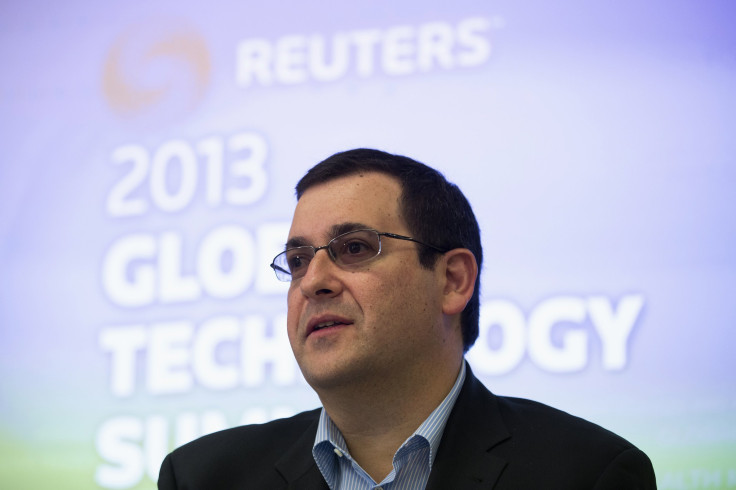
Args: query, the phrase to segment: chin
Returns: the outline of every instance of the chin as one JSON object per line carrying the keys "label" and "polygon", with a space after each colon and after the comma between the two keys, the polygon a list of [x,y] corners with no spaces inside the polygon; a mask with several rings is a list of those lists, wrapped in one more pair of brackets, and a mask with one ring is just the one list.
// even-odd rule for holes
{"label": "chin", "polygon": [[337,367],[331,369],[324,365],[320,365],[313,369],[302,369],[302,374],[309,385],[317,392],[345,388],[354,387],[360,376],[360,371],[355,369],[350,369],[344,365]]}

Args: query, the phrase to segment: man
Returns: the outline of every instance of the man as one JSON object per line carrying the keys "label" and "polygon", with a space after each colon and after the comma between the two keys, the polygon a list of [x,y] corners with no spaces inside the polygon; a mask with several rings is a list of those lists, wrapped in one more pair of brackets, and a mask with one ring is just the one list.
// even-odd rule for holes
{"label": "man", "polygon": [[645,454],[620,437],[586,421],[532,401],[494,396],[474,376],[462,357],[478,336],[479,276],[482,254],[478,225],[471,208],[461,191],[436,171],[414,160],[374,150],[360,149],[334,155],[312,168],[297,185],[297,204],[285,250],[271,264],[280,279],[290,281],[287,325],[291,346],[304,377],[319,395],[323,408],[266,424],[241,427],[206,436],[174,451],[162,464],[159,489],[423,489],[656,489],[653,467]]}

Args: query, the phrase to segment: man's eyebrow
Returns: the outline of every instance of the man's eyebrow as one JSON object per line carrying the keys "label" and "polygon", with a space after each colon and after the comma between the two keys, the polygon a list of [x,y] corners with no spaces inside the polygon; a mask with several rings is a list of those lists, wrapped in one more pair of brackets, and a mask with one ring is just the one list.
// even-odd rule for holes
{"label": "man's eyebrow", "polygon": [[[347,222],[336,224],[330,227],[329,232],[329,239],[331,239],[342,234],[357,230],[366,229],[372,229],[372,227],[363,223],[355,222]],[[288,249],[303,246],[316,246],[304,237],[300,236],[296,236],[291,238],[286,242],[285,249]]]}
{"label": "man's eyebrow", "polygon": [[309,244],[307,240],[305,238],[297,236],[298,237],[293,237],[288,240],[285,245],[285,250],[286,250],[297,247],[304,246],[308,246]]}
{"label": "man's eyebrow", "polygon": [[372,229],[372,227],[368,225],[362,223],[356,222],[347,222],[334,225],[330,228],[330,237],[333,238],[342,234],[347,233],[353,231],[364,229]]}

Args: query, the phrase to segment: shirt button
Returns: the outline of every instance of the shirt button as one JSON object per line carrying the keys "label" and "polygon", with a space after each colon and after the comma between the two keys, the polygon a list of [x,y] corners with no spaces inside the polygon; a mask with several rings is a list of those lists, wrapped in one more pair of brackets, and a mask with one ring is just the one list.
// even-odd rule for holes
{"label": "shirt button", "polygon": [[344,456],[341,450],[337,448],[334,448],[333,450],[336,455],[341,458]]}

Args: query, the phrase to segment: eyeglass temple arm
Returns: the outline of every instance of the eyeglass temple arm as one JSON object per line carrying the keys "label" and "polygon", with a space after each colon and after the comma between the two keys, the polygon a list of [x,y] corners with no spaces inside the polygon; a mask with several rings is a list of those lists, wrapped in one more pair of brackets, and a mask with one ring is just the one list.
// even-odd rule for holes
{"label": "eyeglass temple arm", "polygon": [[438,247],[433,246],[410,237],[395,234],[386,232],[380,232],[378,236],[387,236],[391,238],[415,242],[432,249],[444,254],[449,250],[446,249],[442,249]]}
{"label": "eyeglass temple arm", "polygon": [[292,274],[288,271],[279,266],[274,263],[271,263],[270,266],[272,269],[280,271],[287,274],[291,275]]}

